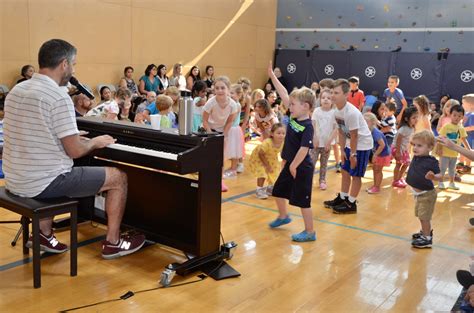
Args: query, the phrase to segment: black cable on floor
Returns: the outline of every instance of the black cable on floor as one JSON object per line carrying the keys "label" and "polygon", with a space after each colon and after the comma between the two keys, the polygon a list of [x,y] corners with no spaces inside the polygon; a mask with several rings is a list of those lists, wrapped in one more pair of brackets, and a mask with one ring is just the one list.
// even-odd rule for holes
{"label": "black cable on floor", "polygon": [[209,275],[201,274],[197,276],[199,279],[183,283],[166,286],[161,286],[153,288],[136,291],[137,292],[129,291],[118,298],[114,299],[107,300],[94,303],[69,309],[59,311],[60,313],[73,311],[94,306],[116,301],[125,300],[137,294],[156,290],[166,288],[170,288],[183,286],[200,282],[204,280],[220,268],[224,262],[224,260],[220,260],[222,261],[211,271],[207,274]]}
{"label": "black cable on floor", "polygon": [[156,290],[165,288],[169,288],[178,287],[195,283],[200,282],[204,280],[209,276],[202,274],[197,276],[200,278],[197,280],[192,281],[168,286],[167,287],[163,286],[147,289],[136,291],[137,292],[129,291],[127,292],[118,298],[98,302],[91,304],[81,306],[63,310],[59,311],[59,312],[63,313],[64,312],[69,312],[86,308],[112,302],[123,300],[125,300],[137,294]]}

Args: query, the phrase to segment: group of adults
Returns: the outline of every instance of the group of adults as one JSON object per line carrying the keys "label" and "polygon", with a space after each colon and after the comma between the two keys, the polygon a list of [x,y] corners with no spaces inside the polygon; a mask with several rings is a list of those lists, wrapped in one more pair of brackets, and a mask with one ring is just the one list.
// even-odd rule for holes
{"label": "group of adults", "polygon": [[125,67],[124,72],[124,77],[122,77],[119,84],[119,88],[128,88],[133,94],[146,96],[147,92],[154,92],[157,94],[162,94],[170,86],[174,86],[181,90],[191,90],[195,82],[203,80],[210,89],[214,81],[214,68],[211,64],[206,66],[204,76],[201,76],[201,71],[199,67],[195,65],[190,70],[187,75],[183,75],[183,65],[177,62],[173,67],[172,75],[168,78],[167,73],[168,69],[163,63],[158,66],[154,64],[149,64],[144,71],[144,75],[140,77],[138,84],[136,84],[133,78],[134,69],[130,66]]}

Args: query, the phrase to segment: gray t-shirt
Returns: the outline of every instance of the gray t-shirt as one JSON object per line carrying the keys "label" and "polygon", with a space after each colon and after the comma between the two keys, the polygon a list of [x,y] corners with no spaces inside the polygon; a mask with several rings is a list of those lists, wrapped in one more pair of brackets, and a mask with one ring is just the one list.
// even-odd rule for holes
{"label": "gray t-shirt", "polygon": [[13,193],[25,197],[33,197],[39,195],[57,176],[71,171],[73,160],[67,155],[61,142],[62,138],[79,133],[77,127],[73,102],[67,92],[48,76],[35,73],[31,79],[15,86],[7,96],[5,102],[4,135],[5,141],[3,153],[3,169],[5,174],[6,188]]}

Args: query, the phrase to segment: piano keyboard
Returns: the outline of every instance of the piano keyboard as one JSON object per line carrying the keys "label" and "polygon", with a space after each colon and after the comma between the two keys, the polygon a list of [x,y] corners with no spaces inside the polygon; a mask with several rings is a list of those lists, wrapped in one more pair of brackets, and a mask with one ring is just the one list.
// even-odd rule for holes
{"label": "piano keyboard", "polygon": [[129,152],[144,155],[165,159],[174,160],[176,161],[178,156],[177,154],[166,152],[149,149],[138,147],[114,143],[107,146],[107,148]]}

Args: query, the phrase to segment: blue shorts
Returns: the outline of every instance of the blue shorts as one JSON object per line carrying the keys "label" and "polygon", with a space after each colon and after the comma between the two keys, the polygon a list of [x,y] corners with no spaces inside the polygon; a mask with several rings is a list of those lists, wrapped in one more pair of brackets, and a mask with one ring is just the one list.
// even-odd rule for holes
{"label": "blue shorts", "polygon": [[353,169],[350,168],[350,149],[347,147],[344,148],[346,159],[341,168],[350,174],[350,176],[360,177],[364,177],[367,166],[369,161],[370,155],[371,150],[357,150],[357,164],[355,168]]}
{"label": "blue shorts", "polygon": [[287,162],[278,177],[274,185],[272,195],[276,197],[288,199],[290,204],[302,208],[310,208],[311,206],[312,186],[314,170],[312,163],[302,164],[297,168],[296,178],[293,178],[289,170],[289,163]]}

